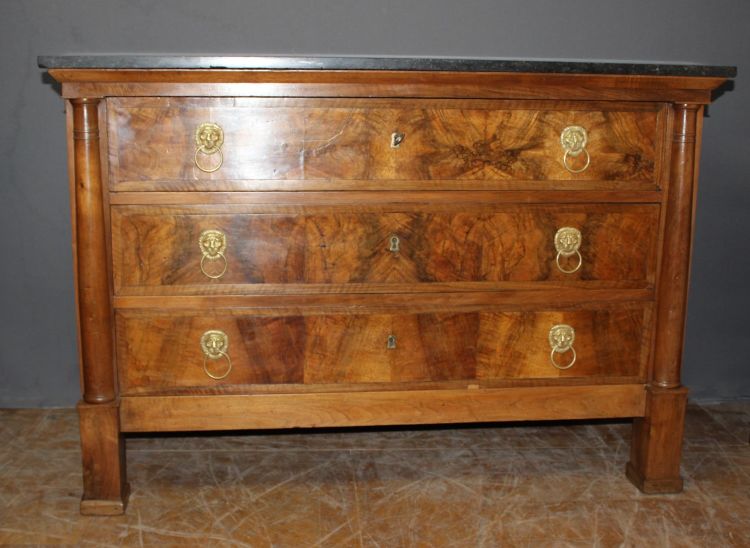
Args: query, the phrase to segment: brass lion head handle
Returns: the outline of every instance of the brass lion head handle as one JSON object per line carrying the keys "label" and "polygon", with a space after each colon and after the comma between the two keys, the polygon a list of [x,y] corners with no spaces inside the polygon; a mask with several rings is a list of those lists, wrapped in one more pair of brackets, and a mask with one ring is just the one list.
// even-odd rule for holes
{"label": "brass lion head handle", "polygon": [[[201,123],[196,129],[195,134],[195,140],[196,148],[194,156],[194,163],[202,172],[211,173],[216,171],[223,165],[223,153],[221,149],[224,142],[224,133],[222,128],[217,124],[210,122]],[[219,154],[219,159],[217,164],[212,167],[207,167],[199,161],[199,155],[203,155],[210,156],[217,153]]]}
{"label": "brass lion head handle", "polygon": [[[581,231],[573,227],[562,227],[556,233],[554,237],[554,245],[557,252],[555,261],[558,269],[565,274],[571,274],[579,270],[582,264],[582,257],[579,250],[582,242],[582,236]],[[577,255],[577,265],[573,268],[564,268],[561,264],[561,258],[565,258]]]}
{"label": "brass lion head handle", "polygon": [[[225,254],[227,246],[227,238],[225,233],[216,229],[208,229],[201,232],[198,243],[202,254],[200,265],[201,272],[209,278],[214,279],[220,278],[226,273],[228,266],[227,260]],[[208,263],[221,260],[223,264],[219,273],[214,272],[210,272],[206,269]]]}
{"label": "brass lion head handle", "polygon": [[[571,368],[576,361],[577,356],[573,345],[575,341],[575,331],[572,326],[565,324],[558,324],[551,327],[548,338],[551,348],[550,358],[552,365],[558,369],[563,370]],[[564,354],[568,352],[572,352],[572,357],[567,365],[560,365],[556,359],[556,354]]]}
{"label": "brass lion head handle", "polygon": [[[580,126],[568,126],[562,130],[560,137],[560,142],[564,152],[563,159],[563,165],[570,173],[580,173],[586,170],[590,164],[590,156],[586,148],[588,141],[588,137],[586,129]],[[585,154],[585,161],[583,167],[577,168],[571,167],[570,162],[571,158],[577,158],[580,154]]]}
{"label": "brass lion head handle", "polygon": [[[203,333],[200,340],[201,349],[204,355],[203,364],[203,368],[206,375],[215,380],[220,380],[228,376],[232,368],[232,363],[228,353],[229,342],[228,337],[223,331],[217,330],[210,330]],[[211,372],[208,367],[208,360],[215,361],[225,359],[227,364],[225,371],[219,374]]]}

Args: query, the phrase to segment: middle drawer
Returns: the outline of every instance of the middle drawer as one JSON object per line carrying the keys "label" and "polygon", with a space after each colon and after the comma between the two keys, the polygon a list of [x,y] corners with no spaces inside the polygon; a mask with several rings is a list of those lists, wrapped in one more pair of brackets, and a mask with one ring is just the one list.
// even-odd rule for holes
{"label": "middle drawer", "polygon": [[151,206],[112,206],[112,248],[116,294],[127,295],[212,293],[247,293],[331,291],[333,286],[344,286],[341,291],[394,291],[400,284],[408,291],[440,290],[440,284],[452,284],[452,289],[487,289],[527,282],[577,283],[593,287],[650,288],[654,280],[659,205],[518,205],[434,207],[416,204],[384,206],[273,206],[251,205]]}

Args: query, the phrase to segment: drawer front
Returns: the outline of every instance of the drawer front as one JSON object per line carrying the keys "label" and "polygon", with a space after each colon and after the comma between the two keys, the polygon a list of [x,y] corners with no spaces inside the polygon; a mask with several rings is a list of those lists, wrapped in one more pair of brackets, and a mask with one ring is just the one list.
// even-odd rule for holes
{"label": "drawer front", "polygon": [[[535,205],[439,210],[413,206],[390,211],[362,206],[294,209],[220,206],[182,207],[113,206],[112,224],[115,290],[120,294],[221,291],[266,292],[276,289],[293,290],[289,285],[304,286],[308,292],[318,285],[347,284],[350,291],[356,283],[393,289],[397,284],[481,283],[485,285],[519,282],[576,282],[632,288],[649,286],[653,282],[658,219],[658,205]],[[573,241],[560,241],[565,229],[572,233]]]}
{"label": "drawer front", "polygon": [[564,183],[564,188],[576,188],[576,182],[588,182],[579,188],[609,188],[650,189],[658,185],[658,163],[663,151],[664,108],[657,104],[558,103],[461,100],[390,100],[202,98],[125,98],[108,100],[111,180],[114,190],[285,190],[467,188],[530,188],[529,182]]}
{"label": "drawer front", "polygon": [[295,385],[345,385],[383,383],[392,388],[394,384],[439,381],[465,381],[486,382],[526,379],[595,378],[605,379],[642,377],[645,369],[650,308],[648,304],[625,304],[615,309],[598,308],[563,311],[486,311],[462,313],[436,313],[279,315],[270,310],[256,316],[238,311],[213,311],[170,313],[122,310],[117,313],[117,355],[122,395],[196,387],[224,387],[228,385],[285,384],[293,391]]}

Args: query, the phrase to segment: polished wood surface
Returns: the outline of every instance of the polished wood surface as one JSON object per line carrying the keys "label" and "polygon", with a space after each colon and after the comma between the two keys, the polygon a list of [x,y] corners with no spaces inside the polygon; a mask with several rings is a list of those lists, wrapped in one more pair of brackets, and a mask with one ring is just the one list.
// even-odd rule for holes
{"label": "polished wood surface", "polygon": [[[620,188],[628,188],[627,182],[654,184],[662,106],[655,104],[603,105],[586,103],[563,104],[544,102],[405,100],[311,100],[138,98],[109,100],[112,182],[114,190],[227,190],[252,188],[252,179],[264,190],[286,190],[285,180],[294,180],[296,189],[305,189],[307,180],[317,189],[357,188],[358,182],[367,181],[369,188],[419,188],[419,180],[441,181],[430,186],[458,187],[453,181],[481,181],[489,189],[504,181],[617,181]],[[572,173],[564,168],[560,134],[566,126],[582,126],[587,130],[590,166],[580,173]],[[201,165],[218,170],[204,174],[195,164],[195,130],[202,122],[216,123],[224,130],[223,163],[219,166],[218,154],[200,156]],[[570,168],[577,170],[585,167],[585,156],[568,159]],[[403,133],[403,142],[396,148],[391,146],[392,133]]]}
{"label": "polished wood surface", "polygon": [[391,313],[406,308],[415,313],[441,312],[447,309],[458,311],[481,311],[493,306],[501,306],[518,310],[531,310],[548,307],[552,304],[557,309],[580,309],[591,303],[604,304],[654,300],[654,289],[636,289],[619,287],[615,289],[602,289],[595,286],[580,287],[576,284],[537,282],[507,284],[503,289],[466,291],[465,285],[457,289],[453,284],[438,284],[438,291],[414,292],[414,285],[393,285],[394,291],[385,293],[358,286],[350,291],[337,287],[330,291],[323,291],[323,287],[315,287],[309,292],[301,291],[302,286],[293,286],[293,290],[282,293],[279,286],[274,286],[276,293],[251,295],[235,294],[196,293],[187,295],[160,295],[116,296],[113,300],[116,309],[127,310],[153,308],[173,313],[192,309],[207,310],[226,309],[243,313],[245,309],[251,309],[254,314],[273,315],[280,309],[297,313],[310,308],[322,310],[332,313],[350,313],[354,311]]}
{"label": "polished wood surface", "polygon": [[674,109],[674,132],[672,141],[671,176],[665,208],[665,221],[669,229],[664,233],[660,280],[658,290],[655,333],[655,357],[652,383],[649,394],[646,417],[635,420],[631,448],[631,457],[626,470],[630,480],[643,491],[649,493],[680,492],[682,488],[680,465],[684,412],[687,400],[687,391],[680,383],[692,241],[698,166],[698,137],[703,106],[690,104],[677,104]]}
{"label": "polished wood surface", "polygon": [[607,100],[688,102],[706,104],[711,101],[711,91],[727,80],[723,77],[702,77],[564,74],[437,72],[407,71],[268,71],[218,70],[159,70],[56,69],[48,71],[56,80],[63,83],[63,97],[112,96],[179,96],[202,97],[208,96],[305,97],[402,97],[536,99],[567,100]]}
{"label": "polished wood surface", "polygon": [[99,146],[98,100],[94,99],[73,100],[73,143],[74,149],[77,276],[77,289],[80,329],[83,390],[84,400],[90,403],[108,402],[115,399],[115,394],[110,293],[108,278],[105,226]]}
{"label": "polished wood surface", "polygon": [[[121,432],[199,430],[635,417],[628,477],[645,493],[680,490],[679,466],[686,391],[679,382],[702,110],[724,78],[711,77],[391,71],[53,69],[70,103],[69,145],[74,186],[75,241],[84,400],[80,408],[85,490],[82,511],[103,514],[123,511],[127,491]],[[221,380],[206,374],[200,338],[209,329],[227,333],[232,370]],[[556,267],[555,232],[566,225],[581,230],[581,269],[565,274]],[[563,371],[550,362],[549,328],[562,323],[575,328],[575,365]],[[226,273],[211,259],[201,268],[200,234],[209,228],[226,234]],[[222,157],[197,151],[195,128],[208,121],[223,129]],[[587,134],[586,155],[564,159],[560,133],[568,126],[583,126]],[[224,358],[206,360],[206,370],[218,377],[225,371]],[[573,268],[578,257],[560,257],[563,268]],[[567,365],[572,350],[552,356]]]}
{"label": "polished wood surface", "polygon": [[131,432],[319,427],[370,426],[408,424],[473,423],[477,422],[607,418],[640,416],[644,413],[646,396],[643,384],[575,387],[520,387],[497,389],[485,389],[394,391],[306,394],[276,394],[221,396],[141,396],[123,397],[121,403],[122,431]]}
{"label": "polished wood surface", "polygon": [[665,210],[665,219],[668,227],[663,240],[662,272],[660,278],[656,332],[656,365],[654,373],[654,384],[666,388],[680,387],[680,373],[685,325],[691,248],[692,242],[695,189],[697,184],[696,145],[697,120],[700,109],[697,105],[676,105],[675,110],[674,135],[672,145],[672,161],[671,178]]}
{"label": "polished wood surface", "polygon": [[121,432],[119,406],[114,402],[95,404],[80,402],[78,406],[81,440],[81,450],[83,473],[83,494],[80,506],[80,513],[90,515],[115,515],[123,513],[127,505],[129,494],[129,486],[126,481],[125,441]]}
{"label": "polished wood surface", "polygon": [[[304,191],[286,192],[265,191],[261,192],[118,192],[109,194],[111,205],[210,205],[231,204],[251,206],[270,206],[341,205],[360,206],[364,203],[387,207],[420,204],[434,209],[443,206],[454,209],[457,203],[468,207],[489,204],[524,204],[643,203],[663,203],[664,193],[659,191],[603,190],[593,182],[584,184],[593,186],[583,192],[580,186],[567,181],[564,186],[551,190],[536,189],[532,192],[515,190],[489,191],[463,190],[459,192],[429,191],[381,191],[369,190],[365,193],[356,191],[326,192],[308,192]],[[538,182],[539,188],[544,188],[544,182]]]}
{"label": "polished wood surface", "polygon": [[[454,206],[450,211],[433,211],[431,205],[415,204],[399,208],[370,207],[364,202],[358,207],[295,208],[293,212],[276,207],[244,209],[216,206],[166,207],[133,207],[117,206],[113,208],[113,247],[115,290],[120,294],[165,292],[164,286],[213,286],[245,284],[401,284],[471,282],[582,281],[628,281],[645,288],[654,281],[658,219],[658,206],[529,206],[520,211],[516,205]],[[561,227],[575,227],[582,232],[581,267],[574,273],[564,273],[556,264],[555,234]],[[200,233],[207,229],[223,231],[228,241],[223,259],[205,261],[201,271],[202,253],[198,243]],[[567,271],[577,268],[578,256],[560,257],[560,266]],[[391,251],[391,238],[397,238],[398,251]]]}
{"label": "polished wood surface", "polygon": [[72,136],[74,213],[75,237],[77,315],[79,330],[83,400],[78,406],[80,425],[84,492],[80,507],[82,514],[111,515],[124,513],[128,496],[128,487],[126,482],[124,441],[120,430],[115,377],[112,310],[107,239],[107,215],[100,155],[98,118],[100,101],[96,99],[71,100],[70,132]]}
{"label": "polished wood surface", "polygon": [[647,392],[645,416],[634,419],[630,457],[626,470],[628,478],[645,493],[674,493],[682,491],[683,481],[680,475],[680,463],[683,437],[685,410],[687,402],[687,389],[683,387],[666,389],[656,386],[650,386]]}
{"label": "polished wood surface", "polygon": [[[378,314],[331,314],[312,309],[308,315],[264,316],[222,314],[218,311],[172,314],[143,311],[120,311],[117,316],[119,384],[123,395],[189,388],[276,383],[293,384],[407,383],[425,381],[557,378],[562,377],[639,377],[644,373],[650,308],[637,304],[616,307],[568,311],[501,311],[478,313]],[[233,366],[227,378],[214,380],[203,371],[204,357],[200,345],[201,335],[208,330],[222,330],[229,338],[228,354]],[[575,329],[575,365],[563,371],[552,366],[548,334],[553,325],[567,323]],[[207,360],[208,371],[219,376],[228,367],[226,359]],[[571,351],[559,355],[557,361],[564,366],[574,358]],[[388,337],[393,337],[393,348],[388,348]]]}

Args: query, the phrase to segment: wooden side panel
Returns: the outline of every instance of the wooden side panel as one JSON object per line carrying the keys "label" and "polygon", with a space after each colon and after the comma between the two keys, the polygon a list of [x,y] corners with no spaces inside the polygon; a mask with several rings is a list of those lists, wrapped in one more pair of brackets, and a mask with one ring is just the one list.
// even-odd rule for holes
{"label": "wooden side panel", "polygon": [[[120,311],[117,315],[119,374],[123,395],[175,389],[258,384],[353,384],[379,383],[407,385],[412,382],[466,380],[586,378],[597,377],[642,377],[645,364],[641,349],[647,342],[648,305],[626,304],[617,308],[562,311],[509,311],[467,313],[325,314],[263,316],[225,311],[172,314],[144,311]],[[204,370],[204,357],[199,340],[207,330],[223,330],[230,342],[226,353],[234,366],[225,379],[213,380]],[[549,328],[563,322],[575,328],[576,363],[569,369],[559,370],[550,363]],[[209,372],[219,376],[227,369],[228,359],[207,360]],[[555,355],[560,366],[572,360],[572,352]]]}
{"label": "wooden side panel", "polygon": [[[365,206],[305,207],[289,212],[274,207],[254,208],[258,213],[218,206],[188,207],[159,207],[113,206],[113,244],[115,289],[118,294],[169,293],[171,288],[195,286],[196,292],[207,286],[217,291],[237,291],[237,285],[248,284],[242,292],[252,292],[255,286],[274,284],[408,284],[476,282],[631,282],[631,286],[646,287],[653,284],[658,230],[658,205],[589,205],[466,207],[445,211],[429,211],[429,206],[411,205],[379,211]],[[564,274],[556,265],[555,232],[565,226],[578,228],[582,234],[581,267],[576,273]],[[219,279],[208,278],[223,271],[225,259],[205,260],[201,271],[202,252],[198,244],[200,233],[208,228],[226,233],[226,272]],[[572,271],[578,262],[577,255],[559,259],[562,267]],[[391,251],[391,237],[398,237],[398,251]]]}
{"label": "wooden side panel", "polygon": [[[392,181],[445,181],[444,188],[461,188],[472,181],[492,183],[483,187],[502,187],[503,181],[618,181],[656,185],[660,104],[628,105],[462,100],[409,100],[188,98],[111,99],[110,127],[112,180],[114,190],[227,190],[246,189],[283,190],[356,188],[363,183],[369,188],[394,188]],[[573,174],[564,167],[560,135],[564,127],[583,126],[588,133],[589,168]],[[224,130],[223,161],[220,166],[219,154],[199,154],[198,163],[215,172],[205,174],[196,164],[195,129],[203,122],[217,123]],[[569,159],[571,169],[582,169],[585,160],[584,155]],[[404,134],[400,146],[392,147],[392,134]],[[242,181],[264,182],[250,187]]]}

